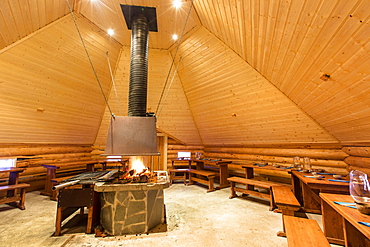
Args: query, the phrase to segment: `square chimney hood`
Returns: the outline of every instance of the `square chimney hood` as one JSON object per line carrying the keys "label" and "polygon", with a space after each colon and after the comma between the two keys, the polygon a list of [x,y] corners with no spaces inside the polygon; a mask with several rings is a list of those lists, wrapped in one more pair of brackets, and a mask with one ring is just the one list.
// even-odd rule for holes
{"label": "square chimney hood", "polygon": [[114,118],[112,118],[110,126],[104,155],[138,156],[156,156],[160,155],[157,149],[157,142],[156,121],[156,117],[135,117],[117,116]]}

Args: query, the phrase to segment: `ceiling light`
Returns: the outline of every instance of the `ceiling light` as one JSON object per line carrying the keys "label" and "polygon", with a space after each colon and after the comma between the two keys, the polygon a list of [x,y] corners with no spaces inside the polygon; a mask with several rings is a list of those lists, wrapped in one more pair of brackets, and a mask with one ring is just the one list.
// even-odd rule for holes
{"label": "ceiling light", "polygon": [[177,34],[173,34],[172,37],[173,40],[177,40],[178,39],[178,35]]}
{"label": "ceiling light", "polygon": [[108,35],[113,36],[114,34],[114,30],[112,29],[108,29],[107,33],[108,31]]}
{"label": "ceiling light", "polygon": [[182,4],[182,1],[180,0],[174,0],[173,2],[173,6],[176,8],[180,8]]}

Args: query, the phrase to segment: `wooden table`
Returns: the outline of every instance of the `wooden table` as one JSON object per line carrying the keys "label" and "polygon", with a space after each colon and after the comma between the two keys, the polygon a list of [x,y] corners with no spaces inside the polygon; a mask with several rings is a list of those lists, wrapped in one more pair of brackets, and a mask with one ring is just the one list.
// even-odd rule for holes
{"label": "wooden table", "polygon": [[204,170],[204,166],[206,165],[218,168],[220,180],[220,185],[215,188],[218,189],[229,187],[230,185],[227,179],[229,177],[228,168],[228,164],[233,163],[230,161],[225,161],[219,160],[221,161],[209,160],[204,160],[192,159],[190,160],[196,163],[196,169],[199,170]]}
{"label": "wooden table", "polygon": [[192,169],[192,159],[187,160],[181,159],[173,159],[171,160],[172,164],[172,168],[176,168],[176,166],[186,166],[187,165],[182,164],[183,165],[176,165],[175,163],[179,162],[182,163],[186,163],[184,162],[188,163],[187,166],[188,165],[188,169]]}
{"label": "wooden table", "polygon": [[304,176],[312,176],[312,173],[305,173],[297,171],[292,171],[292,181],[293,191],[296,197],[303,207],[306,212],[312,213],[316,213],[321,214],[321,200],[318,194],[323,192],[337,194],[349,194],[349,183],[343,182],[335,182],[327,180],[329,179],[334,179],[332,175],[321,175],[325,177],[319,180],[314,178],[306,177]]}
{"label": "wooden table", "polygon": [[366,222],[370,223],[370,216],[368,215],[361,214],[357,209],[348,207],[334,203],[334,201],[343,202],[354,202],[353,198],[348,195],[333,194],[325,193],[319,193],[322,200],[321,206],[322,208],[322,218],[324,233],[330,243],[339,244],[354,247],[361,247],[370,246],[370,227],[363,225],[357,222]]}
{"label": "wooden table", "polygon": [[290,173],[291,171],[291,169],[289,168],[280,167],[278,168],[271,165],[263,165],[245,164],[247,165],[242,165],[243,169],[244,167],[246,171],[246,178],[254,178],[254,169],[270,170],[275,171],[284,172]]}

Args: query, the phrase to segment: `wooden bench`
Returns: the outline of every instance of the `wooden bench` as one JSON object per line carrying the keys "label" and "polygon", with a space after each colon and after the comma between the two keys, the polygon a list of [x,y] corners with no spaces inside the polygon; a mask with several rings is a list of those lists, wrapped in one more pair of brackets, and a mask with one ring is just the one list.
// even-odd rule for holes
{"label": "wooden bench", "polygon": [[[31,186],[29,185],[31,184],[22,183],[21,184],[17,184],[11,185],[0,186],[0,191],[14,191],[14,195],[10,197],[5,197],[7,198],[0,199],[0,204],[16,202],[16,201],[20,201],[19,202],[16,206],[22,210],[26,209],[25,208],[24,204],[25,202],[25,189]],[[20,195],[17,195],[16,190],[19,189],[20,189]]]}
{"label": "wooden bench", "polygon": [[[279,210],[282,214],[283,215],[294,216],[294,212],[301,210],[301,206],[291,189],[287,186],[273,186],[272,189],[273,199],[275,204]],[[284,231],[279,231],[276,236],[285,237],[286,235],[284,225],[284,220],[283,223],[283,227]]]}
{"label": "wooden bench", "polygon": [[[169,169],[168,172],[169,172],[170,184],[171,186],[174,180],[183,180],[184,185],[186,185],[187,178],[187,174],[189,170],[190,169]],[[181,173],[183,175],[177,175],[177,173]]]}
{"label": "wooden bench", "polygon": [[326,246],[330,247],[329,243],[317,222],[315,220],[296,217],[285,215],[283,215],[283,219],[285,226],[287,239],[289,247],[322,247]]}
{"label": "wooden bench", "polygon": [[[269,200],[270,200],[270,206],[269,210],[272,211],[276,206],[274,202],[273,194],[271,190],[272,186],[289,186],[279,183],[277,183],[269,181],[260,181],[255,179],[251,179],[236,177],[231,177],[227,179],[231,184],[231,194],[229,198],[233,198],[237,196],[236,192],[241,192],[241,193],[254,196]],[[269,193],[269,194],[259,192],[254,190],[254,186],[267,189]],[[242,184],[247,186],[247,189],[236,187],[236,184]]]}
{"label": "wooden bench", "polygon": [[[210,192],[215,190],[214,185],[214,179],[217,174],[217,173],[209,171],[203,170],[188,169],[189,179],[189,185],[195,184],[194,183],[194,181],[205,185],[208,185],[208,189],[207,192]],[[192,174],[198,175],[202,177],[205,177],[206,179],[201,178],[192,176]]]}

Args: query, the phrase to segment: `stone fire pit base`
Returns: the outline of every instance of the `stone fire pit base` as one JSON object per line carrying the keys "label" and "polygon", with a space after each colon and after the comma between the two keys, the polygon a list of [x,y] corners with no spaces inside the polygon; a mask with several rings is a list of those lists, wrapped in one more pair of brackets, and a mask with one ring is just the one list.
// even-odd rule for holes
{"label": "stone fire pit base", "polygon": [[112,184],[96,183],[94,189],[95,191],[100,193],[101,205],[101,209],[100,222],[106,233],[110,235],[117,236],[131,234],[138,234],[147,233],[153,228],[165,222],[165,217],[164,196],[163,189],[169,187],[169,183],[157,183],[153,184],[149,183],[121,184]]}

